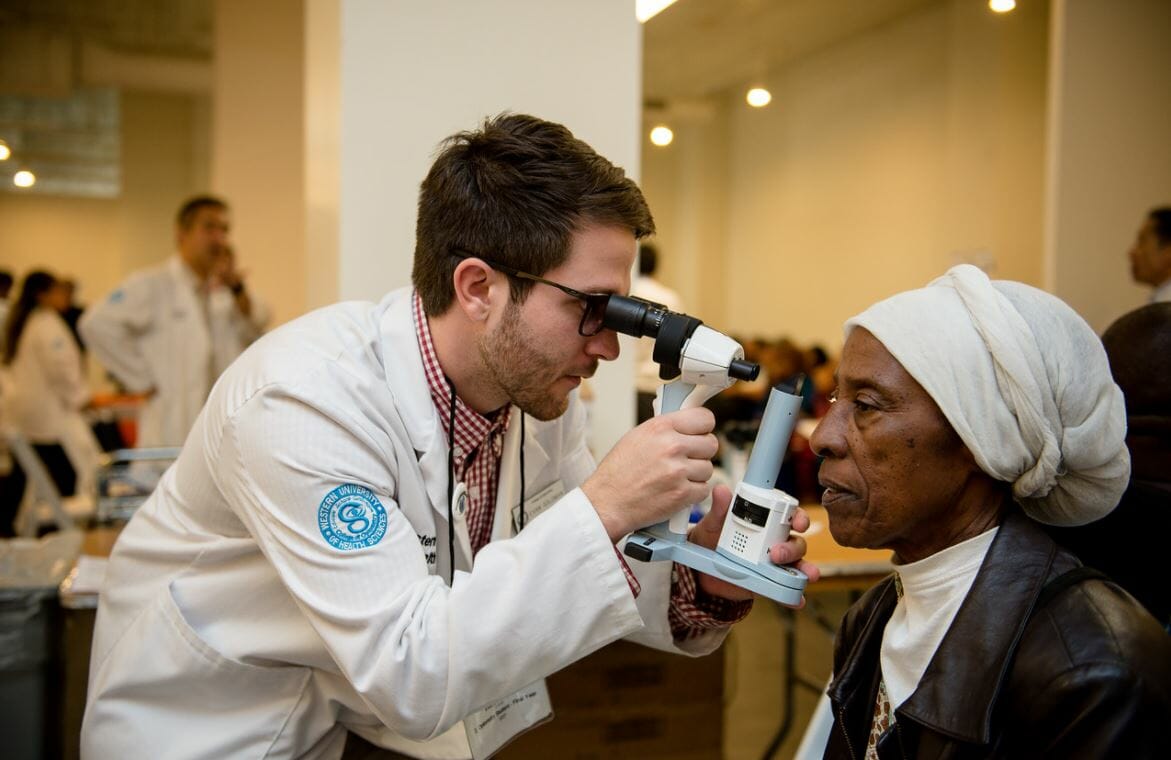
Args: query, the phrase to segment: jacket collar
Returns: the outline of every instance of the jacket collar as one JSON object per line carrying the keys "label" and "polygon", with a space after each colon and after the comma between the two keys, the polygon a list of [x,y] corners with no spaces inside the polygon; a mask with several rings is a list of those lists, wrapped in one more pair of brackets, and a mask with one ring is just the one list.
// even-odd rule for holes
{"label": "jacket collar", "polygon": [[389,389],[393,397],[396,412],[401,420],[424,477],[427,493],[434,509],[447,519],[447,442],[431,397],[423,366],[411,311],[412,289],[402,288],[388,294],[381,303],[380,329],[382,337],[382,360]]}
{"label": "jacket collar", "polygon": [[167,259],[166,266],[172,278],[185,290],[194,295],[204,284],[196,274],[177,252]]}
{"label": "jacket collar", "polygon": [[[1053,540],[1037,525],[1014,508],[1005,517],[970,590],[911,697],[896,710],[897,721],[909,721],[964,742],[986,744],[992,740],[992,713],[1032,610],[1052,568],[1057,547]],[[839,677],[831,685],[829,695],[838,705],[872,692],[861,679],[869,678],[878,667],[878,646],[897,599],[890,580],[876,590],[871,608]],[[872,704],[863,706],[866,711],[874,709]]]}

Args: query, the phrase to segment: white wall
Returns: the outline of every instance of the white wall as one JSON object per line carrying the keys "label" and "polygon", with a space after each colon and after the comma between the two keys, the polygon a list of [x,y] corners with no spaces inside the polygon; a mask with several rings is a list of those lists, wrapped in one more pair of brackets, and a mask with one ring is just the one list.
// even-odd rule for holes
{"label": "white wall", "polygon": [[245,3],[217,0],[215,7],[215,50],[211,177],[211,188],[232,205],[232,238],[241,269],[247,274],[250,289],[272,304],[276,324],[298,316],[307,309],[305,64],[306,12],[302,0],[251,0]]}
{"label": "white wall", "polygon": [[[586,3],[552,3],[541,0],[498,0],[489,4],[472,0],[402,0],[392,3],[375,0],[345,0],[342,5],[340,297],[376,299],[392,288],[409,284],[418,188],[442,139],[455,132],[477,127],[485,117],[504,111],[526,112],[567,125],[578,136],[636,178],[639,162],[640,65],[641,37],[630,0],[602,0]],[[595,379],[595,451],[603,452],[633,424],[633,367],[626,353],[619,361],[602,367]]]}
{"label": "white wall", "polygon": [[[952,264],[970,260],[992,264],[995,275],[1040,284],[1047,11],[1044,3],[1023,3],[1012,15],[994,16],[980,3],[953,0],[930,6],[817,53],[765,78],[775,98],[765,110],[747,109],[741,90],[726,93],[713,104],[724,115],[687,123],[664,154],[647,155],[645,187],[658,220],[665,256],[723,263],[722,276],[712,276],[712,266],[693,266],[671,279],[700,316],[727,331],[768,336],[785,335],[837,349],[844,319],[889,294],[925,284]],[[688,203],[678,185],[727,187],[721,203],[716,193],[702,204]]]}
{"label": "white wall", "polygon": [[1099,333],[1120,315],[1147,302],[1149,290],[1132,283],[1126,253],[1151,206],[1171,205],[1171,3],[1161,0],[1116,0],[1109,3],[1087,0],[1054,0],[1052,67],[1061,74],[1054,79],[1049,130],[1048,198],[1046,240],[1046,286],[1077,309]]}

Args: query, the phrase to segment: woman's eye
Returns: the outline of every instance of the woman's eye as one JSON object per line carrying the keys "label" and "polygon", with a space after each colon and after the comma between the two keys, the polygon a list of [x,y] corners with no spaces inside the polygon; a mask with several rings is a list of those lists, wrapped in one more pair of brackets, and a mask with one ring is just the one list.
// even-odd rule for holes
{"label": "woman's eye", "polygon": [[877,407],[861,399],[854,399],[853,405],[856,411],[861,412],[867,412],[875,410]]}

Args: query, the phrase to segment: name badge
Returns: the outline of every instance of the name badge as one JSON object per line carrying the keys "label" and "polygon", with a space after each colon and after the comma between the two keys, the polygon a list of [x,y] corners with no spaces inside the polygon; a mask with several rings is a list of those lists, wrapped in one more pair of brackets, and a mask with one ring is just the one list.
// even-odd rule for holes
{"label": "name badge", "polygon": [[506,744],[521,734],[552,719],[553,711],[544,679],[540,679],[505,698],[487,706],[464,719],[464,725],[473,760],[485,760],[501,749]]}
{"label": "name badge", "polygon": [[[559,479],[532,496],[526,495],[524,503],[524,521],[526,525],[530,523],[564,496],[565,492],[563,483]],[[520,520],[521,504],[517,503],[512,509],[512,516],[514,532],[518,532],[522,528]]]}

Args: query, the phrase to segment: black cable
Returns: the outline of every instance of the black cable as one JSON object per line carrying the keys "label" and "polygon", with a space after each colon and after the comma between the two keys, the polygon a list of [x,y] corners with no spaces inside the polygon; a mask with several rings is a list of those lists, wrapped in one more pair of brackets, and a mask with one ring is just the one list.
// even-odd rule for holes
{"label": "black cable", "polygon": [[448,467],[449,480],[448,485],[448,535],[449,557],[449,587],[453,586],[454,580],[455,550],[453,506],[454,494],[454,428],[456,412],[456,394],[454,385],[450,379],[444,376],[450,390],[450,406],[448,436],[449,440]]}
{"label": "black cable", "polygon": [[520,431],[520,449],[519,453],[520,475],[520,495],[518,532],[524,529],[525,523],[525,513],[524,509],[525,499],[525,463],[524,454],[525,432],[525,414],[521,410]]}

